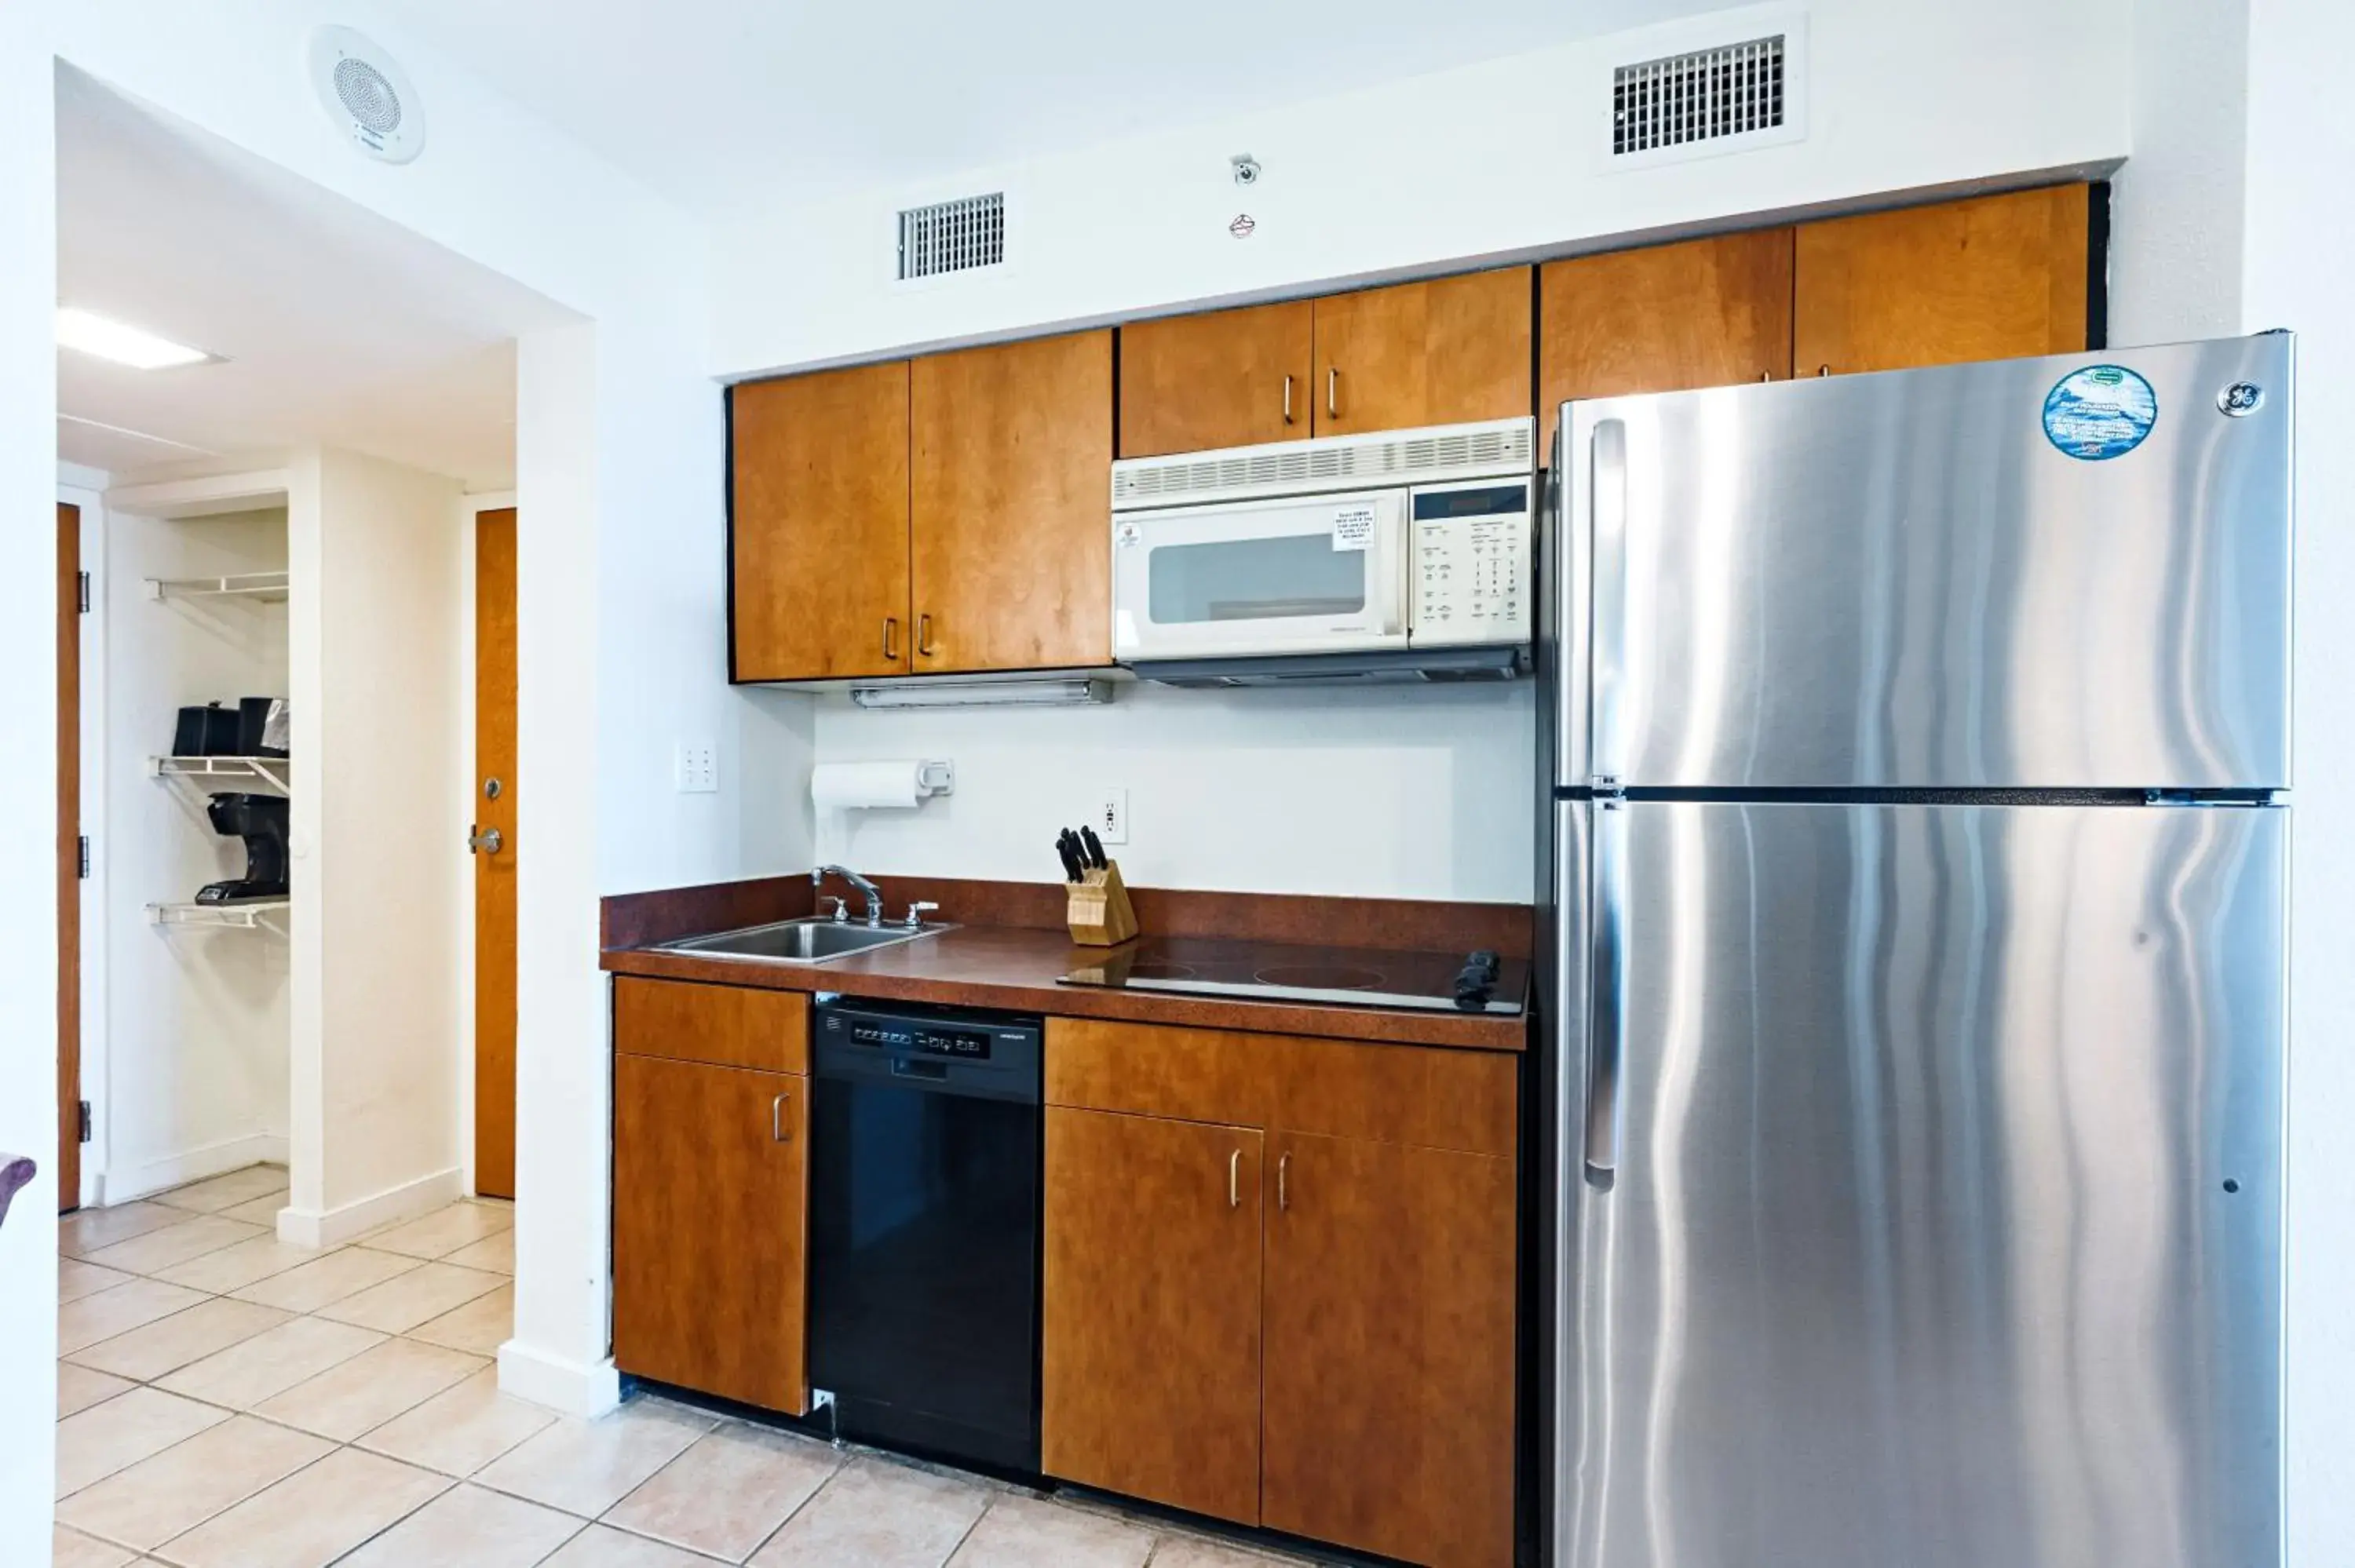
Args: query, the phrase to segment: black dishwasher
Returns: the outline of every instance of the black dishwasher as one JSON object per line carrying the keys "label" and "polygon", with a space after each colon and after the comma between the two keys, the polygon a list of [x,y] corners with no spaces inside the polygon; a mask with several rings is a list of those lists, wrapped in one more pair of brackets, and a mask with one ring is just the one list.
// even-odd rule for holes
{"label": "black dishwasher", "polygon": [[810,1175],[809,1352],[811,1386],[832,1394],[841,1436],[1032,1473],[1039,1462],[1039,1331],[1041,1123],[1040,1019],[823,997],[816,1002]]}

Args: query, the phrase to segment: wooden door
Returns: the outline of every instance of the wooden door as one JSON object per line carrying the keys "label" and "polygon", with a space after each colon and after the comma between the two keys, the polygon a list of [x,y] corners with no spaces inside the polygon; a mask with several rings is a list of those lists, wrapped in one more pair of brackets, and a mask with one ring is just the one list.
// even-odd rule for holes
{"label": "wooden door", "polygon": [[1562,401],[1786,378],[1792,366],[1793,229],[1784,227],[1555,261],[1540,270],[1540,457],[1549,453]]}
{"label": "wooden door", "polygon": [[1304,301],[1135,323],[1120,329],[1119,456],[1131,458],[1305,439],[1312,427],[1310,382],[1314,357],[1314,305]]}
{"label": "wooden door", "polygon": [[614,1360],[627,1372],[775,1411],[802,1414],[806,1409],[805,1319],[807,1078],[799,1075],[624,1054],[615,1056],[613,1249]]}
{"label": "wooden door", "polygon": [[1113,441],[1112,334],[1105,330],[921,357],[911,367],[912,465],[911,607],[915,621],[913,670],[932,673],[1099,666],[1110,662],[1110,472]]}
{"label": "wooden door", "polygon": [[[474,1187],[479,1194],[511,1199],[515,1194],[515,1129],[517,1083],[517,513],[506,508],[476,514],[475,773],[473,787],[476,842],[474,856]],[[485,842],[494,832],[499,836],[496,852]]]}
{"label": "wooden door", "polygon": [[1260,1493],[1261,1133],[1254,1129],[1050,1106],[1045,1116],[1042,1469],[1058,1478],[1240,1522],[1258,1521]]}
{"label": "wooden door", "polygon": [[1288,1133],[1276,1137],[1266,1253],[1263,1520],[1266,1526],[1439,1568],[1511,1568],[1514,1534],[1515,1377],[1515,1163],[1508,1158]]}
{"label": "wooden door", "polygon": [[909,673],[909,366],[894,362],[737,386],[731,395],[731,590],[734,679],[750,682]]}
{"label": "wooden door", "polygon": [[61,503],[57,506],[56,748],[57,757],[56,889],[58,934],[57,1029],[58,1045],[58,1192],[60,1213],[78,1209],[80,1182],[80,508]]}
{"label": "wooden door", "polygon": [[2091,197],[2084,185],[2071,185],[1802,225],[1796,235],[1794,364],[1798,374],[1839,374],[2081,351],[2087,345]]}
{"label": "wooden door", "polygon": [[1533,393],[1531,358],[1534,302],[1531,270],[1525,266],[1318,299],[1315,303],[1314,434],[1325,436],[1527,416],[1531,412]]}

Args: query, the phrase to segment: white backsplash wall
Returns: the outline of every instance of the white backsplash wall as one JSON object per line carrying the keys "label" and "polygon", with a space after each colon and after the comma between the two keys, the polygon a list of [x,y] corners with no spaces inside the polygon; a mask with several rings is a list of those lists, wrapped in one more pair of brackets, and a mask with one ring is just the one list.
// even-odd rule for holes
{"label": "white backsplash wall", "polygon": [[1052,847],[1058,828],[1088,820],[1106,786],[1128,791],[1129,842],[1109,847],[1129,883],[1146,886],[1453,900],[1528,902],[1533,888],[1534,682],[1505,685],[1199,693],[1138,683],[1118,685],[1108,706],[865,711],[835,695],[817,700],[815,756],[819,763],[923,757],[954,761],[955,792],[912,810],[817,814],[818,857],[865,873],[1046,882],[1060,876]]}

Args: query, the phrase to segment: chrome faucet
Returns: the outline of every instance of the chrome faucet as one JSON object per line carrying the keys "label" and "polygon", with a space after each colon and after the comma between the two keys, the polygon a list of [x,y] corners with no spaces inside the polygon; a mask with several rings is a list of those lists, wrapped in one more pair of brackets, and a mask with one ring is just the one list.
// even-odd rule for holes
{"label": "chrome faucet", "polygon": [[[822,886],[826,876],[830,874],[849,884],[865,896],[867,906],[867,925],[879,928],[883,925],[884,899],[879,888],[870,881],[842,866],[828,864],[815,869],[810,875],[814,890]],[[837,901],[837,912],[841,905]]]}

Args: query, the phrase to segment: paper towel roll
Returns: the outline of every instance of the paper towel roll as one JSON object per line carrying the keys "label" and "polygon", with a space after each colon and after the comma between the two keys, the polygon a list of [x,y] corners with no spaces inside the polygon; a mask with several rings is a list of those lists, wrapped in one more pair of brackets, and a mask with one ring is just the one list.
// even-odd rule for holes
{"label": "paper towel roll", "polygon": [[922,778],[924,763],[916,759],[822,764],[813,768],[811,791],[814,805],[821,811],[865,809],[912,809],[920,805],[926,793]]}

